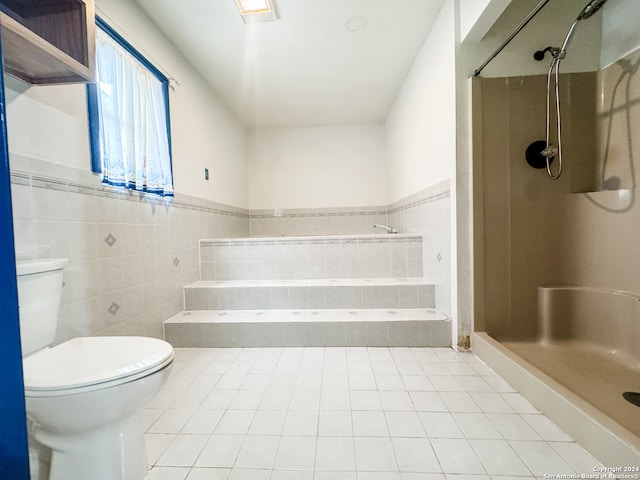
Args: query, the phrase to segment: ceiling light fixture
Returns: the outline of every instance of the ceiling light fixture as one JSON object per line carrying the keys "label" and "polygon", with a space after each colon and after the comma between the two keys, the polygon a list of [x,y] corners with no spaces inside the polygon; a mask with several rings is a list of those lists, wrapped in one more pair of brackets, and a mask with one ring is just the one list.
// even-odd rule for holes
{"label": "ceiling light fixture", "polygon": [[354,16],[347,18],[344,25],[347,30],[352,31],[359,31],[365,28],[368,22],[367,18],[363,16]]}
{"label": "ceiling light fixture", "polygon": [[272,0],[235,0],[237,6],[242,18],[245,23],[252,23],[257,22],[272,21],[276,19],[275,10],[273,6]]}

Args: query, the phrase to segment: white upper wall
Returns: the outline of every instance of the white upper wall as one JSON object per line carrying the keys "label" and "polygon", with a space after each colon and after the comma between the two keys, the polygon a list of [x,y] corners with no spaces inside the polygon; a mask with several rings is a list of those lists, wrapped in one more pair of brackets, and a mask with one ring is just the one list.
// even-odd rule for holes
{"label": "white upper wall", "polygon": [[[226,106],[164,36],[133,3],[125,0],[96,0],[97,13],[170,78],[175,78],[180,84],[174,84],[175,91],[170,90],[170,105],[174,181],[176,192],[240,207],[248,207],[245,128]],[[9,147],[11,153],[68,166],[87,171],[90,167],[85,86],[80,84],[73,85],[32,87],[11,78],[7,84]],[[204,167],[209,168],[212,181],[204,181]]]}
{"label": "white upper wall", "polygon": [[455,168],[456,118],[455,43],[454,1],[447,1],[443,7],[410,71],[387,119],[389,179],[389,201],[393,202],[454,176]]}
{"label": "white upper wall", "polygon": [[279,128],[253,130],[248,132],[249,184],[249,204],[251,209],[274,209],[351,207],[387,204],[387,171],[384,124],[356,124],[309,127]]}
{"label": "white upper wall", "polygon": [[459,5],[458,9],[459,13],[459,26],[460,30],[459,35],[461,42],[477,42],[481,40],[496,20],[512,0],[458,0]]}
{"label": "white upper wall", "polygon": [[[90,170],[91,163],[89,147],[86,95],[85,84],[33,87],[13,77],[5,75],[5,89],[7,113],[8,146],[10,154],[17,154],[27,157],[65,165],[84,170]],[[11,166],[20,168],[15,159],[10,158]]]}

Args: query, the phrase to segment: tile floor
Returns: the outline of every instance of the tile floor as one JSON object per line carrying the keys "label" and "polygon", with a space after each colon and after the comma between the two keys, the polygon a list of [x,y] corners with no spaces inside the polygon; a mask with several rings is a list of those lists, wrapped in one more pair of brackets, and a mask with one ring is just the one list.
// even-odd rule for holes
{"label": "tile floor", "polygon": [[545,474],[591,473],[599,463],[472,354],[432,348],[207,348],[177,349],[172,375],[162,391],[148,403],[145,413],[147,447],[151,470],[150,480],[501,480],[544,478]]}

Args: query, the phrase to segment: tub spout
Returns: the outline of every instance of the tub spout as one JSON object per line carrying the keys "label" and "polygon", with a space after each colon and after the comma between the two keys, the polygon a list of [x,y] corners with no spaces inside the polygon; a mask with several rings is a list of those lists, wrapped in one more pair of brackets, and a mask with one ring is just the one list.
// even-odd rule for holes
{"label": "tub spout", "polygon": [[377,224],[375,224],[374,223],[373,228],[381,228],[385,230],[389,234],[396,234],[398,233],[398,229],[393,227]]}

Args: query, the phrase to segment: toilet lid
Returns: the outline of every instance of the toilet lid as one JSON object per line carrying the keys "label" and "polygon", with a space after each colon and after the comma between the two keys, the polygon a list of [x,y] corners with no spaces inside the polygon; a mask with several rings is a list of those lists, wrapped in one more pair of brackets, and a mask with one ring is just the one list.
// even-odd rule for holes
{"label": "toilet lid", "polygon": [[173,357],[173,347],[167,342],[153,338],[143,337],[80,337],[68,341],[54,347],[37,352],[23,359],[24,382],[25,390],[38,391],[72,389],[111,381],[141,374],[146,371],[150,371],[170,362]]}

